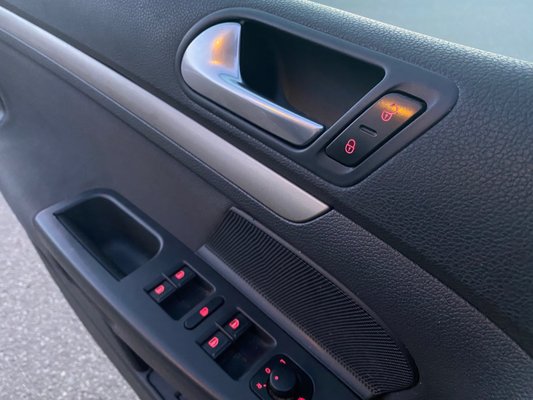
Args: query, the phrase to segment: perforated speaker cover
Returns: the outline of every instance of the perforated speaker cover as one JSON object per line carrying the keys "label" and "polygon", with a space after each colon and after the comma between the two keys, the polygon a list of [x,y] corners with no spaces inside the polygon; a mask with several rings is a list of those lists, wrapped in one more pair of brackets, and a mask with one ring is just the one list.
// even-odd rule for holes
{"label": "perforated speaker cover", "polygon": [[248,219],[232,210],[226,216],[223,222],[209,241],[207,246],[214,253],[260,294],[280,311],[350,373],[369,389],[370,393],[377,395],[408,388],[415,383],[416,373],[408,355],[374,317],[351,296],[311,265]]}

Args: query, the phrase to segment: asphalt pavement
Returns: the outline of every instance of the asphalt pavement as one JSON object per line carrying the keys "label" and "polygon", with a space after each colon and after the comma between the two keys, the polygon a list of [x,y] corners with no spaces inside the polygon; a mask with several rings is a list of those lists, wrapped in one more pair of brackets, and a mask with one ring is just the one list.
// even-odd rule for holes
{"label": "asphalt pavement", "polygon": [[87,332],[53,282],[26,235],[4,200],[0,195],[0,398],[7,400],[15,399],[86,400],[98,399],[105,400],[137,399],[137,397]]}

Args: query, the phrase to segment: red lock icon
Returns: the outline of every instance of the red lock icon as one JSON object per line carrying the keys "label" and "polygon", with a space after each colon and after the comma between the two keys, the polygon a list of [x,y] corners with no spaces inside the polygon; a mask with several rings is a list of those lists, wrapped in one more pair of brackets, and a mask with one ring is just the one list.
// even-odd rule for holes
{"label": "red lock icon", "polygon": [[398,111],[398,106],[394,103],[388,107],[388,109],[382,111],[381,116],[382,121],[385,122],[389,122],[392,118]]}
{"label": "red lock icon", "polygon": [[357,147],[356,139],[350,138],[345,145],[345,152],[350,155],[353,154]]}

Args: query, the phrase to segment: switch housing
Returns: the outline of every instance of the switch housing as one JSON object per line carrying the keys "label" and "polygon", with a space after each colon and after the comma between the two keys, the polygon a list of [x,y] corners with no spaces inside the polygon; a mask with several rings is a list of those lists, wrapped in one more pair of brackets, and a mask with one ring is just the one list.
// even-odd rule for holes
{"label": "switch housing", "polygon": [[399,93],[389,93],[381,98],[367,109],[364,113],[352,122],[326,149],[327,155],[346,166],[354,167],[362,161],[380,146],[421,113],[425,106],[424,102]]}

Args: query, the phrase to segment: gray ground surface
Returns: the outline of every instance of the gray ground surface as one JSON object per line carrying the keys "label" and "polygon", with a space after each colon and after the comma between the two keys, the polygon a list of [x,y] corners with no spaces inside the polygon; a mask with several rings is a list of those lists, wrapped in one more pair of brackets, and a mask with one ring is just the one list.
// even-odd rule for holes
{"label": "gray ground surface", "polygon": [[[51,280],[20,226],[0,195],[0,399],[134,399],[135,395],[92,340]],[[532,61],[531,43],[533,36],[533,13],[530,8],[531,0],[516,0],[504,3],[500,0],[462,0],[446,1],[406,0],[395,2],[388,0],[321,0],[320,2],[378,20],[459,43]]]}
{"label": "gray ground surface", "polygon": [[97,346],[64,299],[45,269],[20,225],[10,211],[4,200],[0,195],[0,398],[8,400],[15,399],[133,399],[137,398],[118,372]]}

